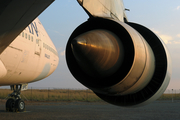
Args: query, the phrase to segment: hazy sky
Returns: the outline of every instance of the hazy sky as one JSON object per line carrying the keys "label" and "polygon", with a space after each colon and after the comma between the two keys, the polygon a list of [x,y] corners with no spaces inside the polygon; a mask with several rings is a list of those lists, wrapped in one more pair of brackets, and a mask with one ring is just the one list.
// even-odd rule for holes
{"label": "hazy sky", "polygon": [[[135,22],[143,25],[149,28],[159,35],[163,39],[167,46],[170,52],[172,60],[172,71],[173,71],[171,80],[168,89],[180,89],[180,0],[153,0],[149,1],[141,0],[124,0],[125,8],[130,9],[130,12],[127,12],[128,20],[131,22]],[[76,0],[55,0],[55,2],[46,9],[39,17],[39,18],[55,45],[59,53],[59,65],[56,71],[52,75],[45,79],[35,83],[29,84],[29,86],[36,87],[44,87],[65,88],[86,88],[79,83],[73,78],[68,69],[66,63],[64,54],[67,41],[69,37],[75,28],[82,23],[86,21],[88,17],[84,11],[79,5]]]}

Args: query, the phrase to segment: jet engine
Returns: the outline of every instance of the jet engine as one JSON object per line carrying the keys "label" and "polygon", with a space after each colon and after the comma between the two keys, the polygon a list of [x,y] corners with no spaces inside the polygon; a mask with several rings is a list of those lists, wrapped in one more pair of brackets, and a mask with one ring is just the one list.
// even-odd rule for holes
{"label": "jet engine", "polygon": [[70,37],[67,44],[66,51],[66,59],[68,67],[73,76],[81,83],[90,89],[98,96],[102,99],[107,102],[115,105],[128,107],[129,106],[138,106],[147,104],[157,99],[161,96],[168,86],[171,74],[171,63],[168,51],[161,39],[150,30],[144,26],[134,23],[126,23],[114,20],[115,19],[101,18],[96,17],[90,19],[76,28]]}

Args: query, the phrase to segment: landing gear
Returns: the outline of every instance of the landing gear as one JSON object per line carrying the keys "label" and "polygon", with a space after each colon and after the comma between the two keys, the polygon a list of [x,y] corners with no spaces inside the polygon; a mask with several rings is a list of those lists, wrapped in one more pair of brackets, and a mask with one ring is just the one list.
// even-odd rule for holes
{"label": "landing gear", "polygon": [[23,112],[25,109],[25,104],[23,100],[22,100],[20,96],[21,90],[22,85],[11,85],[11,90],[13,90],[13,93],[9,95],[11,97],[7,100],[6,105],[6,111],[9,112]]}

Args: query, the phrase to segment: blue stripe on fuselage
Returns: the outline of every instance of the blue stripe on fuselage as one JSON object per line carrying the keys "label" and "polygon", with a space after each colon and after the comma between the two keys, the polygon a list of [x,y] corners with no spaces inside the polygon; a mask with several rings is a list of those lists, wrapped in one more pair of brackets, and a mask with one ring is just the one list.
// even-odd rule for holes
{"label": "blue stripe on fuselage", "polygon": [[47,63],[44,67],[41,73],[37,78],[32,81],[33,82],[40,80],[46,77],[50,71],[51,67],[50,63]]}

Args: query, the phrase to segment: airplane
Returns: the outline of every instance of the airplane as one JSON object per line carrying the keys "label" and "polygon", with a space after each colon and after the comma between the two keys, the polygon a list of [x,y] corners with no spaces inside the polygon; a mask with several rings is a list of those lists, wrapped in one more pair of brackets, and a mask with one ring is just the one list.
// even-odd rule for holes
{"label": "airplane", "polygon": [[0,76],[0,86],[5,86],[10,85],[12,91],[14,92],[8,96],[10,97],[6,103],[6,111],[17,112],[23,112],[25,109],[25,102],[21,99],[20,94],[22,90],[27,90],[28,84],[29,83],[35,82],[47,77],[54,72],[58,65],[59,60],[58,53],[52,41],[45,30],[42,24],[37,17],[48,5],[54,1],[50,0],[24,0],[26,1],[18,0],[11,0],[9,1],[5,0],[1,3],[0,20],[0,24],[1,28],[0,33],[0,71],[1,69]]}
{"label": "airplane", "polygon": [[[115,105],[127,107],[141,106],[149,103],[160,97],[166,89],[169,83],[171,75],[171,61],[169,53],[165,45],[157,35],[147,28],[136,23],[132,23],[128,21],[124,5],[122,0],[76,0],[89,16],[88,20],[77,27],[71,35],[67,43],[66,50],[66,59],[68,67],[73,76],[82,84],[90,89],[98,96],[105,101]],[[20,0],[3,0],[3,4],[1,4],[0,17],[3,22],[0,22],[1,27],[0,36],[0,56],[1,60],[0,65],[2,72],[0,76],[0,85],[10,85],[14,91],[10,96],[12,97],[6,101],[6,111],[18,111],[23,112],[25,107],[25,103],[20,97],[20,91],[27,88],[27,83],[35,82],[48,76],[56,69],[59,60],[56,49],[50,39],[48,35],[37,17],[41,12],[51,4],[55,0],[28,0],[24,1]]]}

